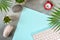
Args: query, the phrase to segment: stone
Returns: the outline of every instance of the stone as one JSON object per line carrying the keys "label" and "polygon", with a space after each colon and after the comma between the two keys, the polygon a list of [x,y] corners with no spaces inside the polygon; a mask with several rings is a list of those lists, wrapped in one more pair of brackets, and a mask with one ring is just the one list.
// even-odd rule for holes
{"label": "stone", "polygon": [[23,9],[22,5],[15,5],[12,7],[12,11],[16,13],[17,12],[23,11],[21,10]]}
{"label": "stone", "polygon": [[8,37],[13,30],[15,28],[11,25],[7,25],[4,30],[3,33],[3,37],[6,38]]}

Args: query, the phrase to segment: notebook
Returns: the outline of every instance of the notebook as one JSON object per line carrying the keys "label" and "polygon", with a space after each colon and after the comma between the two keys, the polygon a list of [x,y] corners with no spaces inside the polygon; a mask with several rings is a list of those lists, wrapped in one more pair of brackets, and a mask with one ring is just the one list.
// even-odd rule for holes
{"label": "notebook", "polygon": [[33,40],[34,38],[33,39],[33,34],[40,32],[41,32],[50,28],[49,24],[48,20],[47,22],[49,16],[39,12],[33,10],[25,7],[23,9],[20,17],[19,20],[15,33],[12,40]]}
{"label": "notebook", "polygon": [[60,36],[59,32],[57,32],[51,29],[49,29],[42,32],[40,32],[38,33],[33,35],[34,40],[60,40]]}

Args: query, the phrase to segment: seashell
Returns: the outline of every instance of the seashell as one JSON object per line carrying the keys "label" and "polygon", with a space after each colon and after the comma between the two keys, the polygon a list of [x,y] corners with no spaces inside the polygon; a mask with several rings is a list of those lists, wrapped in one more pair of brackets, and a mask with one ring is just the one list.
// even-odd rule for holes
{"label": "seashell", "polygon": [[15,28],[13,26],[9,25],[8,24],[5,28],[3,33],[3,37],[7,38],[13,30]]}

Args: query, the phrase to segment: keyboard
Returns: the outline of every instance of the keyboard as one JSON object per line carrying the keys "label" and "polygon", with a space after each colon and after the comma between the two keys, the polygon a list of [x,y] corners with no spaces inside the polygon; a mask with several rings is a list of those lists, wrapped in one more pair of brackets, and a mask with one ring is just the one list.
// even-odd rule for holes
{"label": "keyboard", "polygon": [[40,32],[38,33],[33,35],[34,40],[60,40],[60,33],[55,31],[51,29],[49,29],[42,32]]}

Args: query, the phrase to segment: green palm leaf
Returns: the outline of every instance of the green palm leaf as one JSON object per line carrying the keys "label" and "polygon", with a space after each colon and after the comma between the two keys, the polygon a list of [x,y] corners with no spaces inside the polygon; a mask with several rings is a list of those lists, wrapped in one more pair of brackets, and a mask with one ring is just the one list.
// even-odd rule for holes
{"label": "green palm leaf", "polygon": [[0,0],[0,11],[4,10],[6,13],[8,10],[11,5],[11,0]]}
{"label": "green palm leaf", "polygon": [[[57,29],[58,32],[60,30],[60,8],[58,8],[58,10],[54,8],[55,11],[52,11],[52,15],[50,16],[48,21],[50,21],[50,25],[51,25],[51,27],[55,28],[55,31]],[[56,27],[56,28],[55,27]]]}

